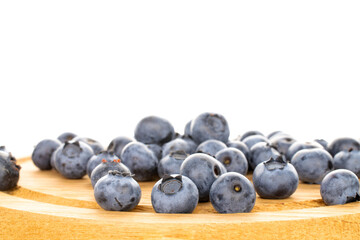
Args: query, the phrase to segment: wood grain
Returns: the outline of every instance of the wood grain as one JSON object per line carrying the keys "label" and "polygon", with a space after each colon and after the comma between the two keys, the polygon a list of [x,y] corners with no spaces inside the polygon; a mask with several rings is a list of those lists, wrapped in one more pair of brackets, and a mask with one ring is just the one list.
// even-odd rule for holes
{"label": "wood grain", "polygon": [[297,239],[302,238],[327,239],[331,238],[346,239],[360,237],[360,203],[354,203],[338,206],[325,206],[320,198],[319,185],[312,185],[300,184],[298,190],[291,198],[283,200],[269,200],[257,198],[254,210],[250,213],[228,214],[217,214],[210,203],[200,203],[193,214],[156,214],[151,207],[150,194],[154,182],[141,182],[142,198],[138,207],[130,212],[113,212],[101,210],[95,201],[90,181],[87,177],[79,180],[70,180],[64,178],[54,171],[41,171],[36,168],[29,159],[22,159],[21,178],[19,182],[20,187],[12,191],[0,192],[0,220],[1,228],[0,239],[24,239],[24,235],[32,239],[61,239],[78,238],[82,239],[95,238],[115,238],[191,239],[225,239],[236,236],[246,239]]}

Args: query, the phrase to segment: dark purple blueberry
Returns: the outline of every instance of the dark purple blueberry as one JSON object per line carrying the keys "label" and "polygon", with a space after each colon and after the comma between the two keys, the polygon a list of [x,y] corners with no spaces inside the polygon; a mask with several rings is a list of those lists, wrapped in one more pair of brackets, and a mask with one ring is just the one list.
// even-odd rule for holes
{"label": "dark purple blueberry", "polygon": [[334,158],[334,168],[337,169],[347,169],[351,171],[357,175],[357,177],[360,177],[360,151],[350,149],[347,151],[341,151],[336,154]]}
{"label": "dark purple blueberry", "polygon": [[174,128],[171,124],[170,122],[165,119],[155,116],[150,116],[143,118],[137,125],[135,131],[135,138],[136,140],[146,144],[157,144],[162,145],[167,142],[171,141],[175,136]]}
{"label": "dark purple blueberry", "polygon": [[343,151],[348,151],[350,148],[354,150],[360,150],[360,144],[358,140],[351,138],[346,137],[342,138],[338,138],[332,141],[328,146],[328,150],[332,156],[335,156],[338,152]]}
{"label": "dark purple blueberry", "polygon": [[226,148],[219,151],[216,153],[215,158],[223,164],[228,172],[237,172],[241,174],[246,175],[248,170],[248,162],[244,154],[239,150],[235,148]]}
{"label": "dark purple blueberry", "polygon": [[83,177],[86,173],[87,164],[89,160],[94,154],[92,148],[87,144],[83,142],[79,141],[72,141],[70,142],[66,142],[59,147],[56,151],[55,160],[55,167],[58,172],[65,177],[71,179],[79,179]]}
{"label": "dark purple blueberry", "polygon": [[212,157],[206,154],[200,153],[196,153],[187,157],[182,164],[180,170],[180,174],[189,178],[194,182],[197,187],[199,191],[199,202],[205,202],[209,201],[209,194],[210,188],[213,182],[220,176],[224,173],[226,173],[226,169],[219,161]]}
{"label": "dark purple blueberry", "polygon": [[121,157],[122,163],[125,164],[134,175],[134,179],[138,181],[151,181],[157,178],[157,170],[158,160],[154,153],[144,144],[140,142],[131,142],[125,146],[122,152]]}
{"label": "dark purple blueberry", "polygon": [[35,165],[41,170],[50,170],[52,167],[50,161],[51,161],[51,157],[53,153],[61,144],[61,142],[57,140],[47,139],[40,141],[36,146],[32,154],[32,160]]}
{"label": "dark purple blueberry", "polygon": [[192,213],[196,207],[198,203],[199,199],[199,194],[198,190],[196,186],[188,177],[175,174],[171,175],[166,175],[155,184],[152,190],[151,198],[152,205],[156,213]]}
{"label": "dark purple blueberry", "polygon": [[328,152],[322,148],[313,148],[311,149],[304,149],[297,152],[293,157],[291,162],[295,168],[298,174],[299,178],[302,182],[314,184],[320,184],[325,175],[334,169],[334,164],[332,156]]}
{"label": "dark purple blueberry", "polygon": [[230,132],[229,131],[229,127],[227,122],[223,115],[215,113],[206,112],[201,114],[193,120],[192,119],[190,130],[190,134],[192,138],[195,142],[199,144],[207,140],[211,139],[215,139],[226,143],[228,140]]}
{"label": "dark purple blueberry", "polygon": [[342,169],[338,169],[327,174],[322,181],[320,189],[321,196],[326,205],[332,205],[345,204],[351,202],[360,201],[359,190],[359,180],[357,176],[352,172],[348,170]]}
{"label": "dark purple blueberry", "polygon": [[202,142],[200,145],[199,144],[196,150],[197,153],[204,153],[214,157],[218,151],[227,148],[226,144],[218,140],[212,139]]}
{"label": "dark purple blueberry", "polygon": [[217,212],[222,213],[241,213],[250,212],[253,208],[255,204],[256,198],[256,194],[253,185],[246,177],[241,174],[234,172],[229,172],[222,175],[214,181],[211,187],[210,192],[210,199],[211,203]]}
{"label": "dark purple blueberry", "polygon": [[97,203],[104,209],[110,211],[129,211],[136,207],[139,203],[141,198],[141,190],[139,185],[132,177],[129,173],[120,172],[115,170],[112,170],[106,175],[101,178],[96,184],[94,188],[94,196]]}
{"label": "dark purple blueberry", "polygon": [[275,159],[271,158],[270,160],[258,164],[253,173],[253,183],[256,191],[261,198],[274,199],[282,199],[290,197],[296,190],[299,182],[299,178],[295,168],[292,164],[286,162],[281,156]]}
{"label": "dark purple blueberry", "polygon": [[117,156],[121,156],[121,153],[124,147],[129,143],[134,141],[134,139],[124,136],[121,136],[114,138],[110,143],[107,148],[107,151],[111,151]]}

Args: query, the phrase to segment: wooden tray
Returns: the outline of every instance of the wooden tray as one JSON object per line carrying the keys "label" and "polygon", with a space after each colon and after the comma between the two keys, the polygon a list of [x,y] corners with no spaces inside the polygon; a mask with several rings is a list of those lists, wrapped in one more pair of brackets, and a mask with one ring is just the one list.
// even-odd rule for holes
{"label": "wooden tray", "polygon": [[112,212],[103,210],[96,204],[90,181],[87,176],[80,180],[72,180],[66,179],[54,171],[39,171],[28,157],[19,160],[22,167],[19,187],[14,190],[0,193],[0,239],[127,239],[231,239],[235,237],[244,239],[360,239],[360,203],[352,203],[344,205],[327,207],[323,204],[319,191],[320,186],[301,184],[293,196],[288,199],[280,200],[269,200],[258,198],[252,213],[228,214],[217,214],[210,203],[200,203],[192,214],[156,214],[151,206],[150,195],[154,182],[141,182],[142,197],[139,205],[132,212]]}

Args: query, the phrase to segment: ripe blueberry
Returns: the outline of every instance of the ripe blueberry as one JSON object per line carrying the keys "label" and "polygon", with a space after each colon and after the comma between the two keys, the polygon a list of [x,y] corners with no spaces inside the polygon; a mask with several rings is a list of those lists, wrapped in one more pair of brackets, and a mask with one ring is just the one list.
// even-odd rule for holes
{"label": "ripe blueberry", "polygon": [[206,112],[201,114],[191,121],[190,132],[191,137],[195,142],[199,144],[207,140],[211,139],[215,139],[227,143],[228,139],[230,133],[228,124],[226,120],[223,115],[215,113]]}
{"label": "ripe blueberry", "polygon": [[291,161],[297,172],[300,180],[306,183],[311,183],[320,184],[325,175],[329,172],[333,170],[333,166],[334,164],[332,156],[328,152],[322,148],[315,148],[311,149],[304,149],[297,152],[293,157]]}
{"label": "ripe blueberry", "polygon": [[121,157],[122,163],[126,165],[133,174],[135,174],[134,178],[138,181],[150,181],[154,180],[157,176],[157,168],[158,160],[154,153],[143,143],[139,142],[131,142],[125,146],[122,152]]}
{"label": "ripe blueberry", "polygon": [[174,128],[171,124],[170,122],[165,119],[155,116],[150,116],[143,118],[137,125],[135,131],[135,139],[146,144],[151,144],[153,143],[162,145],[163,144],[173,139],[175,135]]}
{"label": "ripe blueberry", "polygon": [[155,184],[152,190],[151,198],[152,205],[156,213],[192,213],[196,207],[198,203],[199,199],[199,194],[198,190],[196,186],[188,177],[175,174],[171,175],[166,175]]}
{"label": "ripe blueberry", "polygon": [[241,174],[233,172],[229,172],[222,175],[212,184],[210,192],[210,199],[211,203],[217,212],[222,213],[238,213],[249,212],[254,208],[256,198],[256,194],[254,188],[252,184],[246,177]]}
{"label": "ripe blueberry", "polygon": [[343,204],[360,200],[359,193],[359,180],[357,176],[352,172],[348,170],[342,169],[338,169],[327,174],[322,181],[320,189],[321,196],[326,205],[332,205]]}
{"label": "ripe blueberry", "polygon": [[72,141],[70,142],[66,142],[59,147],[55,154],[55,167],[58,172],[62,175],[67,178],[74,179],[79,179],[83,177],[86,173],[87,164],[89,160],[94,154],[92,148],[87,144],[83,142],[79,141]]}
{"label": "ripe blueberry", "polygon": [[32,160],[33,162],[39,169],[44,170],[50,170],[52,167],[50,163],[51,157],[53,153],[61,144],[61,142],[57,140],[46,139],[41,141],[36,145],[36,146],[32,154]]}
{"label": "ripe blueberry", "polygon": [[106,175],[101,178],[95,185],[94,190],[94,194],[96,201],[103,209],[111,211],[129,211],[136,207],[140,201],[141,197],[141,190],[139,185],[132,177],[130,173],[113,170]]}
{"label": "ripe blueberry", "polygon": [[226,148],[217,152],[215,156],[216,159],[222,163],[228,172],[237,172],[245,176],[248,170],[248,162],[244,154],[239,150],[235,148]]}
{"label": "ripe blueberry", "polygon": [[296,190],[298,186],[299,180],[298,174],[292,164],[285,162],[282,156],[275,159],[273,157],[269,160],[258,164],[253,173],[253,182],[255,189],[259,196],[263,198],[276,199],[282,199],[287,198],[293,194]]}

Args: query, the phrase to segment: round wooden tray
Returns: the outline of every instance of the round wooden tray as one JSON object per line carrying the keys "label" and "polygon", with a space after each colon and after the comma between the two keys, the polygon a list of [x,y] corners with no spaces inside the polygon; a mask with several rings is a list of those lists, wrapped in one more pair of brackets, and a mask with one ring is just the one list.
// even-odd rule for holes
{"label": "round wooden tray", "polygon": [[200,203],[192,214],[156,214],[151,206],[150,195],[154,182],[140,182],[142,197],[139,205],[132,212],[117,212],[105,211],[98,206],[95,201],[90,181],[87,176],[79,180],[72,180],[66,179],[54,171],[39,171],[28,157],[19,160],[22,167],[19,187],[11,191],[0,192],[0,222],[1,228],[0,239],[75,239],[111,239],[137,238],[158,239],[225,239],[239,237],[246,239],[351,239],[360,237],[360,203],[354,203],[338,206],[325,206],[321,199],[319,191],[320,185],[300,184],[296,192],[290,198],[282,200],[270,200],[257,197],[255,207],[251,213],[228,214],[220,214],[215,211],[210,203]]}

